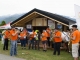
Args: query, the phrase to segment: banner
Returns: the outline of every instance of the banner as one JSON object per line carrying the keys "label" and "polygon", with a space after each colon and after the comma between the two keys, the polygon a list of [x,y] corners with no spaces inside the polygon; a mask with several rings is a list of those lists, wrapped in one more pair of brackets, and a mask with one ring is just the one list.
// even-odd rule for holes
{"label": "banner", "polygon": [[0,26],[0,29],[11,29],[10,23],[9,23],[7,24],[6,24],[2,26]]}
{"label": "banner", "polygon": [[77,26],[78,24],[78,28],[80,31],[80,6],[76,5],[74,5],[75,12],[76,22]]}

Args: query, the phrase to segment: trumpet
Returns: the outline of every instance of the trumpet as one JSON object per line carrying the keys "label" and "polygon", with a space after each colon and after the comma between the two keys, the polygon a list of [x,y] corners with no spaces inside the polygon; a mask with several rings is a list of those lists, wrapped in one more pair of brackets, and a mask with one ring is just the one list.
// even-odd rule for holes
{"label": "trumpet", "polygon": [[68,45],[69,47],[72,43],[72,34],[73,36],[72,32],[70,35],[70,39],[68,43]]}

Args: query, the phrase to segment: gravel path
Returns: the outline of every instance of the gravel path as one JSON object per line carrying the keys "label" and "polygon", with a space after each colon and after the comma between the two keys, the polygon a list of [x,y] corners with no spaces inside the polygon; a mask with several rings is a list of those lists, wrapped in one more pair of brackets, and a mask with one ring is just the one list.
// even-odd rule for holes
{"label": "gravel path", "polygon": [[11,56],[7,56],[7,55],[0,54],[0,60],[26,60],[24,59]]}

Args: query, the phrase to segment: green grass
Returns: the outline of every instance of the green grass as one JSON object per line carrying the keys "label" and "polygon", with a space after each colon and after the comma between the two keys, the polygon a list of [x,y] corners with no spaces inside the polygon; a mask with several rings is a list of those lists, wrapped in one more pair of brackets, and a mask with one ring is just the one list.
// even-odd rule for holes
{"label": "green grass", "polygon": [[[70,53],[64,52],[66,51],[61,51],[61,55],[60,56],[54,55],[53,56],[53,51],[51,50],[46,51],[48,52],[43,52],[42,49],[40,51],[36,50],[31,50],[25,49],[27,50],[22,50],[20,46],[18,44],[18,55],[15,57],[23,58],[27,60],[73,60],[73,59]],[[0,44],[0,53],[3,54],[9,55],[10,51],[4,51],[2,50],[3,46],[4,45]],[[25,54],[22,54],[23,53]]]}

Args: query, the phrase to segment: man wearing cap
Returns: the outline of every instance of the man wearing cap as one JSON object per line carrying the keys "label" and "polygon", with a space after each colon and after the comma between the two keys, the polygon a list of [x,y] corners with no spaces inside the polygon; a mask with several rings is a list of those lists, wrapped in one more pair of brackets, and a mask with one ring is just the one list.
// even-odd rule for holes
{"label": "man wearing cap", "polygon": [[79,43],[79,38],[80,40],[79,35],[80,35],[78,29],[77,30],[77,25],[73,25],[72,27],[73,31],[71,36],[72,44],[72,55],[74,59],[74,60],[78,60],[78,55]]}
{"label": "man wearing cap", "polygon": [[60,55],[60,48],[62,40],[61,35],[61,31],[60,33],[59,28],[55,28],[54,33],[53,39],[54,41],[54,50],[53,55],[56,55],[56,52],[58,52],[57,56],[58,55]]}

